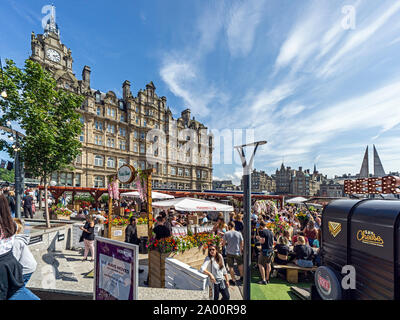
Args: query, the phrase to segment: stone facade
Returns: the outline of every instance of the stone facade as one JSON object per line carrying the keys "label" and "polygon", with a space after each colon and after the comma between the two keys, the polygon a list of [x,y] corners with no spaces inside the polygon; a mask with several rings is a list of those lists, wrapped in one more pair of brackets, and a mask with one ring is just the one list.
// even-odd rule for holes
{"label": "stone facade", "polygon": [[338,183],[333,180],[328,180],[330,181],[325,181],[320,185],[320,189],[318,193],[319,196],[324,197],[343,197],[344,193],[344,185],[340,183]]}
{"label": "stone facade", "polygon": [[130,164],[137,168],[145,169],[154,167],[156,172],[153,176],[153,188],[190,189],[212,189],[212,158],[213,140],[206,127],[201,123],[192,118],[189,109],[183,111],[180,118],[175,120],[164,96],[160,97],[156,94],[156,88],[152,82],[146,85],[146,90],[139,90],[136,96],[132,95],[130,82],[126,80],[122,85],[123,96],[119,99],[113,91],[104,92],[91,88],[91,67],[85,66],[82,71],[82,80],[78,80],[73,72],[72,66],[73,62],[71,50],[61,43],[58,28],[50,18],[43,34],[36,35],[32,32],[31,38],[32,60],[38,62],[46,69],[52,73],[60,88],[74,92],[85,97],[85,101],[78,111],[81,115],[81,121],[84,125],[80,139],[82,143],[82,153],[74,163],[75,170],[71,172],[60,172],[53,175],[52,179],[59,185],[89,187],[107,187],[107,175],[115,174],[120,165]]}
{"label": "stone facade", "polygon": [[315,165],[312,174],[309,169],[305,170],[301,167],[297,170],[291,169],[291,167],[285,168],[282,162],[281,168],[276,170],[276,174],[275,174],[277,194],[289,194],[309,196],[317,195],[320,188],[321,183],[327,178],[317,171]]}
{"label": "stone facade", "polygon": [[[276,180],[272,177],[268,175],[265,171],[258,171],[254,169],[251,175],[251,191],[254,192],[264,192],[275,193],[276,191]],[[241,188],[243,191],[243,179],[241,182]]]}

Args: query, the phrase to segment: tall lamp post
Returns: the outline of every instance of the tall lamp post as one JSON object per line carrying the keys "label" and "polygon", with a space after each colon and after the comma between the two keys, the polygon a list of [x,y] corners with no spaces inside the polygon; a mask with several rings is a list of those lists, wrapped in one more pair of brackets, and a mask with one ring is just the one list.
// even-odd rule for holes
{"label": "tall lamp post", "polygon": [[[244,267],[243,296],[244,300],[250,300],[250,293],[251,271],[251,172],[253,164],[255,154],[257,150],[258,146],[263,145],[267,143],[267,141],[260,141],[252,143],[233,147],[238,150],[240,158],[242,163],[243,171],[243,196],[244,218],[244,242],[243,259]],[[244,151],[244,147],[250,147],[254,145],[254,149],[249,161],[247,162]]]}

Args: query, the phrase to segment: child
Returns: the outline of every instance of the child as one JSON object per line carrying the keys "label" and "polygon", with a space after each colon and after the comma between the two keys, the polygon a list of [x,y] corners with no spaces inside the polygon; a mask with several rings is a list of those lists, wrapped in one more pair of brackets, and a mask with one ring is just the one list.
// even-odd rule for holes
{"label": "child", "polygon": [[13,248],[13,254],[16,259],[23,267],[23,274],[24,286],[19,289],[9,300],[40,300],[37,296],[30,291],[26,286],[37,266],[37,263],[30,250],[28,246],[30,240],[30,236],[23,234],[23,225],[20,219],[17,218],[13,220],[16,222],[18,229],[15,238]]}

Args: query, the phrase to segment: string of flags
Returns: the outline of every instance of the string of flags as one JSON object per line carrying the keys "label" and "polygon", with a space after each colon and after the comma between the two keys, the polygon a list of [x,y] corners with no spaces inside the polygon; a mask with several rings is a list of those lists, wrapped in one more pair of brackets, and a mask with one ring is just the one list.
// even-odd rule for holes
{"label": "string of flags", "polygon": [[13,162],[1,159],[0,166],[0,168],[5,168],[10,171],[13,170],[14,166],[14,163]]}

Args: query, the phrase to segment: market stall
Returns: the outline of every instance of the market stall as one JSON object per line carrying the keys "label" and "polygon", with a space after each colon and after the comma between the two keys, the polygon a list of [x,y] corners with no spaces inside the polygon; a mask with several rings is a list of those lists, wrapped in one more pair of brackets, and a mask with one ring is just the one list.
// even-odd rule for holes
{"label": "market stall", "polygon": [[[149,269],[151,287],[165,287],[165,259],[172,257],[180,261],[185,263],[194,268],[199,269],[207,254],[207,247],[211,244],[220,245],[221,238],[212,233],[212,228],[205,228],[199,227],[194,229],[189,225],[184,233],[179,234],[175,233],[172,237],[159,241],[152,238],[149,244],[149,260],[150,264]],[[216,211],[221,212],[233,212],[233,207],[228,205],[200,199],[186,197],[169,200],[161,201],[153,203],[153,207],[157,208],[168,209],[172,208],[178,211],[188,212],[192,213]]]}

